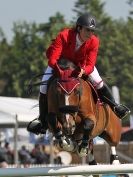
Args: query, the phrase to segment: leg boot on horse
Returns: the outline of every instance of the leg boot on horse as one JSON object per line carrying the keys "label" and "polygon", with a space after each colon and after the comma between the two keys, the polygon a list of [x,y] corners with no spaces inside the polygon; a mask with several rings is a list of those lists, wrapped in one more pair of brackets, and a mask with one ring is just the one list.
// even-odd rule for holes
{"label": "leg boot on horse", "polygon": [[34,120],[30,122],[27,128],[28,131],[36,134],[45,134],[48,127],[47,121],[46,119],[48,110],[47,105],[47,98],[46,94],[42,94],[40,91],[39,102],[39,112],[40,114],[38,119],[34,119],[37,121],[34,121]]}
{"label": "leg boot on horse", "polygon": [[49,113],[48,116],[48,122],[50,129],[53,133],[55,137],[57,145],[59,145],[60,148],[66,151],[67,151],[71,152],[75,150],[76,146],[76,145],[71,139],[71,138],[65,136],[62,131],[59,125],[60,123],[58,122],[57,115],[54,113]]}
{"label": "leg boot on horse", "polygon": [[130,113],[130,111],[125,105],[117,104],[115,101],[109,88],[105,83],[103,86],[103,87],[97,90],[98,92],[98,94],[102,101],[108,104],[109,104],[109,105],[114,113],[121,119],[122,119]]}
{"label": "leg boot on horse", "polygon": [[94,122],[91,120],[86,118],[84,121],[84,125],[83,138],[81,143],[78,148],[78,153],[80,157],[84,157],[87,156],[89,149],[89,137],[92,130],[94,126]]}
{"label": "leg boot on horse", "polygon": [[90,139],[89,142],[89,153],[87,155],[86,160],[87,164],[92,165],[97,165],[97,162],[96,162],[93,150],[94,150],[94,146],[93,139]]}

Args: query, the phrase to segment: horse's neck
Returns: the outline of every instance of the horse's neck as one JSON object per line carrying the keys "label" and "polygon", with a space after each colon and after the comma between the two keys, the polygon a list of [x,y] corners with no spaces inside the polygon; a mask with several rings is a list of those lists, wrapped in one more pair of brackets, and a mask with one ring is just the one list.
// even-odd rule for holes
{"label": "horse's neck", "polygon": [[[89,82],[83,80],[79,81],[81,82],[82,96],[81,95],[82,103],[80,103],[84,105],[85,103],[89,108],[89,105],[92,105],[95,109],[96,107],[96,102],[94,98],[95,97],[96,97],[95,91],[93,94],[93,90],[92,87],[89,83]],[[84,100],[86,100],[86,104],[85,101]],[[82,98],[83,95],[83,100]]]}

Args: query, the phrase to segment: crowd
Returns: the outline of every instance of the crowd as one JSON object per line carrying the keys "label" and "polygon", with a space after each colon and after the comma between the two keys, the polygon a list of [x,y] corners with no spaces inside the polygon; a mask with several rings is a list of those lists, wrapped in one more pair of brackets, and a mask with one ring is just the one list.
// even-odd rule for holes
{"label": "crowd", "polygon": [[[50,153],[47,152],[46,149],[45,145],[35,144],[33,148],[30,150],[24,145],[22,145],[20,149],[18,151],[18,158],[20,166],[21,164],[25,166],[23,167],[28,167],[29,165],[36,164],[50,164]],[[9,163],[10,164],[14,164],[14,150],[12,150],[9,143],[7,142],[4,143],[4,146],[0,141],[0,168],[8,168]],[[62,160],[60,156],[58,156],[58,151],[56,152],[55,150],[53,160],[54,160],[54,164],[62,164]],[[129,175],[127,174],[120,174],[118,175],[107,175],[109,176],[103,175],[103,177],[129,177]]]}
{"label": "crowd", "polygon": [[[50,153],[47,152],[45,148],[45,145],[35,144],[33,148],[29,150],[25,145],[22,145],[20,149],[18,151],[18,158],[19,164],[25,164],[23,165],[30,164],[49,164],[50,162]],[[14,164],[14,150],[12,150],[9,143],[7,142],[5,142],[3,146],[1,142],[0,145],[0,167],[6,167],[6,165],[10,164]],[[61,164],[61,160],[59,156],[57,155],[53,156],[54,164]]]}

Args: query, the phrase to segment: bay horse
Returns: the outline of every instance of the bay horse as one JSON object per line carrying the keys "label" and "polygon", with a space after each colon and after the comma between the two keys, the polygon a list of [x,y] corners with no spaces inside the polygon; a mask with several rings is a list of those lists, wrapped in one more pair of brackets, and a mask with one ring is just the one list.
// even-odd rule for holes
{"label": "bay horse", "polygon": [[60,147],[67,151],[73,151],[71,152],[77,151],[80,157],[86,156],[88,153],[88,145],[89,141],[98,136],[102,137],[111,147],[110,163],[111,163],[118,158],[117,154],[115,149],[119,142],[121,137],[121,120],[118,118],[107,104],[101,102],[95,89],[88,81],[82,78],[78,78],[72,77],[72,73],[76,66],[71,65],[69,61],[65,60],[65,65],[60,64],[59,66],[63,69],[64,74],[62,78],[57,77],[53,77],[50,82],[48,88],[47,96],[48,100],[48,124],[49,128],[52,132],[59,143]]}

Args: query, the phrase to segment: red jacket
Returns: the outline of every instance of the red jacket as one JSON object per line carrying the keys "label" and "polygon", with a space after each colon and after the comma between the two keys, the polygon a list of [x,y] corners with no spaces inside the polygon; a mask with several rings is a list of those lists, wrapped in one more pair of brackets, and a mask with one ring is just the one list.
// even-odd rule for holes
{"label": "red jacket", "polygon": [[78,50],[75,50],[76,40],[76,31],[73,29],[63,29],[65,30],[61,31],[53,42],[49,47],[46,52],[47,58],[49,59],[48,62],[49,66],[50,66],[53,68],[55,64],[61,57],[69,60],[76,64],[78,66],[79,66],[84,69],[86,74],[90,74],[93,70],[96,63],[96,61],[99,45],[99,38],[94,35],[91,36],[87,41],[82,44]]}

